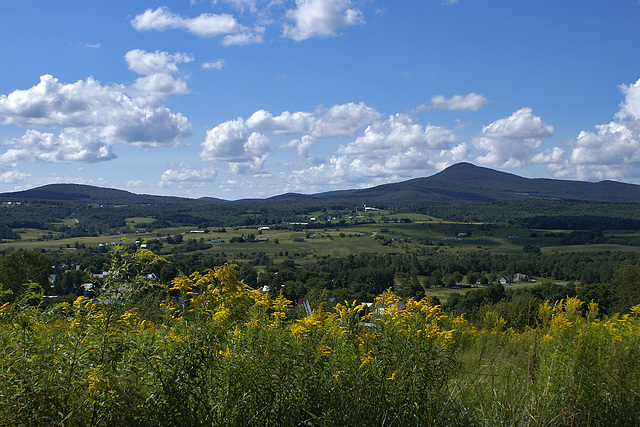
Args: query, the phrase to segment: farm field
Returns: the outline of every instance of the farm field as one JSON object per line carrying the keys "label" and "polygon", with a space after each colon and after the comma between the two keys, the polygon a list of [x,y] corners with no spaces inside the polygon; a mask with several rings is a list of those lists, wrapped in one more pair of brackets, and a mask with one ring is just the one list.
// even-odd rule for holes
{"label": "farm field", "polygon": [[[220,229],[200,230],[195,227],[172,227],[145,232],[143,228],[136,231],[134,226],[151,222],[151,218],[138,217],[127,219],[127,224],[133,226],[133,231],[121,234],[56,239],[56,232],[31,228],[13,230],[20,234],[21,240],[0,242],[0,251],[17,249],[61,251],[72,250],[79,247],[93,247],[118,243],[123,239],[130,243],[144,240],[149,241],[172,235],[183,235],[183,242],[192,239],[209,243],[213,239],[222,239],[221,243],[213,243],[206,253],[247,254],[261,252],[274,256],[297,253],[299,257],[338,257],[359,253],[394,253],[415,251],[422,247],[437,246],[446,249],[463,249],[486,250],[495,254],[521,253],[526,245],[538,247],[545,252],[585,251],[590,252],[602,250],[640,252],[640,235],[632,231],[605,231],[602,235],[627,243],[623,244],[604,243],[600,244],[561,244],[562,236],[569,234],[570,230],[530,230],[478,223],[433,221],[393,222],[366,224],[348,224],[342,227],[312,228],[286,228],[270,226],[269,230],[258,231],[258,227],[241,227]],[[230,242],[234,238],[246,237],[251,235],[258,239],[268,239],[268,241]],[[164,244],[159,253],[167,256],[176,245]],[[72,227],[74,220],[68,220],[66,225]]]}

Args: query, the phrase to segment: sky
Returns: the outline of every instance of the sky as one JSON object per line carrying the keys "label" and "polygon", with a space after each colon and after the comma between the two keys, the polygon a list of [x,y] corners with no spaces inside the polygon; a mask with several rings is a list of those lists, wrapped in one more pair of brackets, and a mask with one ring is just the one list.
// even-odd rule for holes
{"label": "sky", "polygon": [[261,198],[289,192],[308,194],[341,189],[361,188],[432,175],[460,161],[525,176],[591,181],[612,180],[640,184],[640,2],[636,0],[217,0],[133,1],[24,0],[2,4],[0,26],[0,192],[18,191],[53,183],[75,183],[122,189],[135,193],[228,199]]}

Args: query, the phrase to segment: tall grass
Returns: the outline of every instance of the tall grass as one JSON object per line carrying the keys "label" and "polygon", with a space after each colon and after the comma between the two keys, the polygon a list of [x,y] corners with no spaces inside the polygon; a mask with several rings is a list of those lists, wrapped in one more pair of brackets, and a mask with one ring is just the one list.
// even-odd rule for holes
{"label": "tall grass", "polygon": [[143,279],[146,267],[161,260],[144,250],[133,254],[115,252],[111,277],[101,296],[92,300],[82,298],[44,310],[37,307],[38,295],[28,294],[17,302],[0,306],[0,424],[5,425],[363,425],[636,425],[640,416],[640,305],[624,316],[601,317],[593,303],[586,306],[576,299],[539,307],[539,327],[520,333],[507,328],[498,314],[487,310],[482,329],[475,329],[461,317],[450,317],[428,299],[406,301],[403,309],[398,296],[388,291],[378,298],[372,310],[354,302],[344,302],[333,307],[319,306],[309,318],[291,311],[291,302],[254,291],[235,278],[234,266],[226,265],[204,272],[174,278],[170,289],[155,289]]}

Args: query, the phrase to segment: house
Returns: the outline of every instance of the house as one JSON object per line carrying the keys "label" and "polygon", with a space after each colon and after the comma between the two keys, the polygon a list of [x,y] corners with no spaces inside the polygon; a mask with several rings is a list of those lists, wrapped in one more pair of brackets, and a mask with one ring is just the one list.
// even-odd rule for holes
{"label": "house", "polygon": [[225,242],[223,240],[219,238],[214,238],[216,239],[211,239],[211,243],[221,243]]}
{"label": "house", "polygon": [[467,233],[461,232],[456,235],[460,238],[462,237],[466,237],[467,235]]}
{"label": "house", "polygon": [[94,294],[94,287],[93,283],[84,283],[79,286],[79,290],[81,291],[83,296],[86,298],[93,298]]}
{"label": "house", "polygon": [[255,237],[254,242],[267,242],[270,240],[267,238],[256,238]]}
{"label": "house", "polygon": [[502,276],[498,279],[499,283],[504,284],[512,283],[512,277],[506,276]]}
{"label": "house", "polygon": [[527,282],[529,279],[527,275],[521,273],[517,273],[513,278],[513,282]]}
{"label": "house", "polygon": [[292,241],[295,242],[303,242],[306,240],[303,238],[293,238]]}
{"label": "house", "polygon": [[266,231],[270,230],[270,227],[266,226],[262,226],[264,227],[258,227],[258,231]]}

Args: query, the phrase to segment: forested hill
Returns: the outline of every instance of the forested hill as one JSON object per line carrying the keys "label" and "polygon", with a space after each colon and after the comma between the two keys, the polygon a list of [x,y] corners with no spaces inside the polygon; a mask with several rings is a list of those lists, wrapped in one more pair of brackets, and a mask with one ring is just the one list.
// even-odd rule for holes
{"label": "forested hill", "polygon": [[536,199],[554,199],[617,203],[640,203],[640,185],[636,185],[609,181],[602,181],[597,183],[550,179],[532,179],[473,165],[469,163],[458,163],[432,176],[378,186],[366,189],[327,192],[314,195],[288,194],[273,197],[265,200],[278,203],[331,200],[344,200],[363,201],[369,205],[395,203],[405,205],[416,205],[429,206],[470,202]]}
{"label": "forested hill", "polygon": [[[597,183],[550,179],[532,179],[473,165],[469,163],[458,163],[432,176],[376,186],[371,188],[327,192],[309,195],[290,193],[263,199],[242,200],[232,203],[243,204],[249,203],[255,207],[261,205],[304,204],[367,205],[419,207],[457,204],[469,202],[486,202],[535,199],[568,200],[613,203],[640,203],[640,185],[603,181]],[[221,200],[207,197],[196,200],[184,198],[134,194],[127,191],[74,184],[52,184],[30,190],[0,194],[2,200],[20,200],[33,199],[67,201],[85,201],[90,203],[155,204],[176,203],[191,204],[225,202]]]}
{"label": "forested hill", "polygon": [[184,198],[136,194],[122,190],[77,184],[50,184],[44,186],[28,190],[0,194],[2,201],[37,199],[44,200],[71,201],[77,201],[90,203],[129,204],[160,204],[170,202],[186,201],[190,202],[194,200]]}

